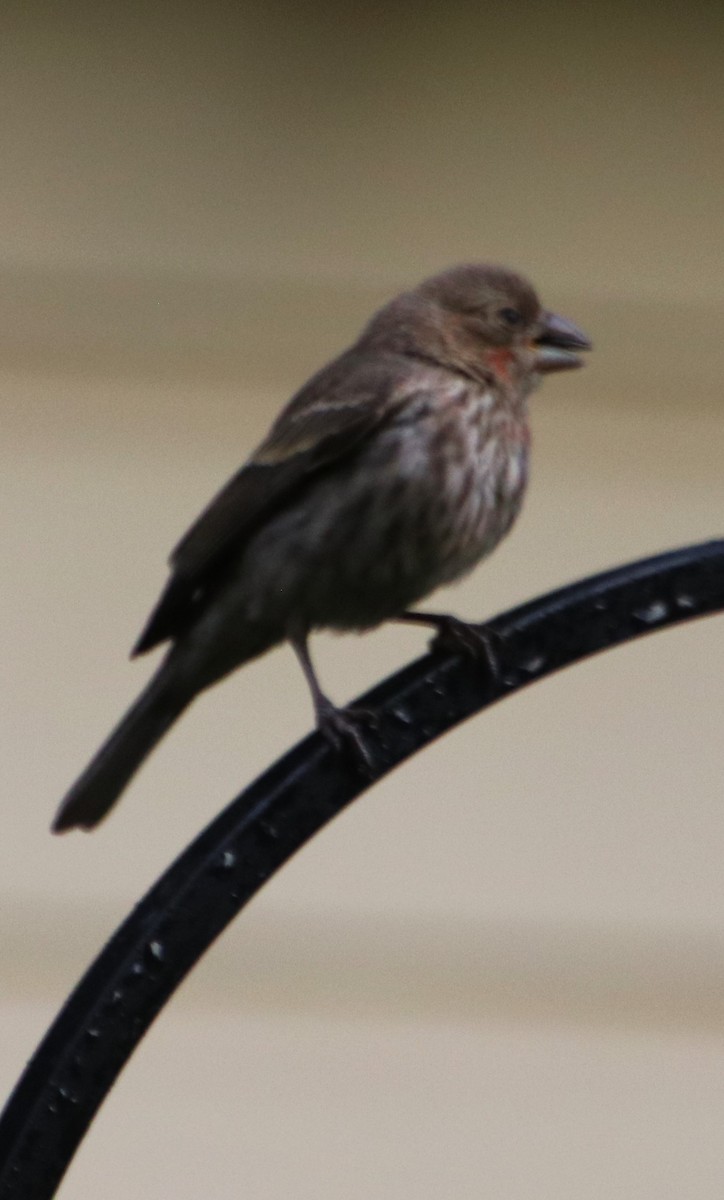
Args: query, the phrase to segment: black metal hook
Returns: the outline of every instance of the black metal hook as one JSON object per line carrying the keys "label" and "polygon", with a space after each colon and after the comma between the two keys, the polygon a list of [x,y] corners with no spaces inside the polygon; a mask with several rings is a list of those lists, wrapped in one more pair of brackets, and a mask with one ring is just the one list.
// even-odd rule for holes
{"label": "black metal hook", "polygon": [[661,554],[584,580],[501,615],[485,626],[502,638],[501,675],[495,682],[470,661],[446,654],[431,654],[417,660],[369,692],[358,703],[379,713],[373,775],[365,776],[313,734],[293,748],[245,790],[189,846],[126,919],[72,993],[21,1077],[0,1119],[0,1200],[47,1200],[52,1197],[94,1115],[133,1050],[183,977],[261,885],[330,819],[390,769],[458,723],[517,689],[590,655],[661,628],[724,609],[724,539]]}

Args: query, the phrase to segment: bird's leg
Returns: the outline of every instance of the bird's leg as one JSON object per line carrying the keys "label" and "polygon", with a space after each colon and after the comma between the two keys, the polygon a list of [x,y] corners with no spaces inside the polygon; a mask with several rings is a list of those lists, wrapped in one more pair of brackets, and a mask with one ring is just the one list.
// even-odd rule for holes
{"label": "bird's leg", "polygon": [[307,633],[290,635],[289,639],[299,661],[312,696],[318,730],[337,751],[349,750],[366,773],[373,770],[373,761],[364,736],[365,727],[375,726],[376,716],[372,711],[337,707],[323,691],[320,685],[310,656]]}
{"label": "bird's leg", "polygon": [[402,622],[413,623],[433,626],[438,631],[431,644],[432,650],[439,649],[448,650],[471,657],[483,662],[494,680],[499,679],[501,674],[498,651],[502,636],[484,625],[469,623],[448,614],[424,613],[413,611],[404,611],[395,619]]}

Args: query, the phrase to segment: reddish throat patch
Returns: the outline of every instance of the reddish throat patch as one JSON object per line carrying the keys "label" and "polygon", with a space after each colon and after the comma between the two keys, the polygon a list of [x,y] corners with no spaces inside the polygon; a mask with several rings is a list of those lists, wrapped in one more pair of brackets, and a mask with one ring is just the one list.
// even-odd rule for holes
{"label": "reddish throat patch", "polygon": [[493,370],[497,377],[506,383],[510,383],[510,368],[513,361],[513,353],[510,349],[504,348],[497,348],[489,351],[487,357],[488,363]]}

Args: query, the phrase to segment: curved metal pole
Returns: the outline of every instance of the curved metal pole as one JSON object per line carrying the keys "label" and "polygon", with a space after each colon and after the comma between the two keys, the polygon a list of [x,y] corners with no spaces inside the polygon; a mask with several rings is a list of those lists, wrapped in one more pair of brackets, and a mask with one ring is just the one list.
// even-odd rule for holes
{"label": "curved metal pole", "polygon": [[595,576],[519,607],[486,624],[502,638],[501,677],[494,682],[472,662],[447,654],[432,654],[417,660],[369,692],[358,703],[379,713],[380,721],[375,737],[373,777],[363,777],[314,733],[292,749],[235,799],[182,854],[123,923],[71,995],[22,1076],[0,1120],[0,1200],[47,1200],[52,1196],[102,1100],[140,1039],[183,977],[247,901],[278,868],[341,809],[393,767],[455,725],[508,694],[579,659],[660,628],[724,609],[724,539],[681,549]]}

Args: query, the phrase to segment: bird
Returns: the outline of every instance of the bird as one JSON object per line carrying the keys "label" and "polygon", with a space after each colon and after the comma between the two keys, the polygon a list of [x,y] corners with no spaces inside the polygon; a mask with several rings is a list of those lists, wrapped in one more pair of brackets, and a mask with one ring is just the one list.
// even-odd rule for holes
{"label": "bird", "polygon": [[318,727],[335,749],[368,753],[364,714],[335,706],[318,682],[307,643],[314,630],[364,632],[392,619],[428,624],[460,648],[477,650],[495,671],[495,653],[483,630],[449,615],[418,612],[413,606],[436,589],[461,578],[494,550],[518,516],[529,476],[529,396],[546,374],[580,366],[591,341],[574,323],[544,308],[530,281],[512,269],[490,263],[469,263],[445,269],[392,299],[374,314],[353,344],[314,375],[287,403],[259,447],[216,495],[172,551],[168,581],[132,652],[133,657],[168,642],[168,649],[146,688],[63,799],[51,829],[94,828],[113,806],[143,761],[197,695],[243,664],[285,641],[292,645],[310,689]]}

